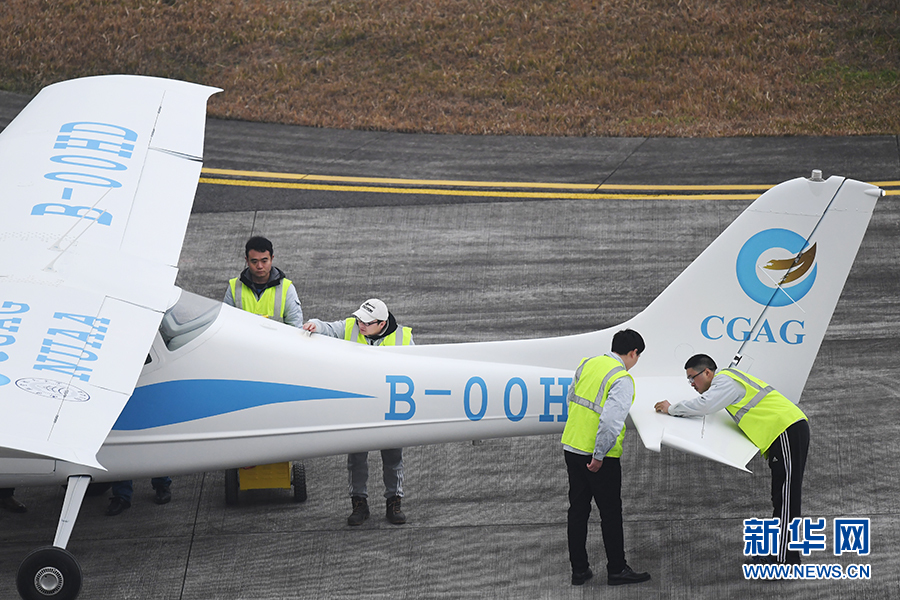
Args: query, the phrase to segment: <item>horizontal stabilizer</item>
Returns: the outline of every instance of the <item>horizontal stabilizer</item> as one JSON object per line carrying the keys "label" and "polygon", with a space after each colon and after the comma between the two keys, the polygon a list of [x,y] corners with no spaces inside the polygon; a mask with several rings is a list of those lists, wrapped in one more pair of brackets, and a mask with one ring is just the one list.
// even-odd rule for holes
{"label": "horizontal stabilizer", "polygon": [[695,394],[684,377],[674,377],[660,378],[641,378],[637,388],[635,401],[629,413],[631,420],[638,432],[645,447],[659,453],[663,445],[671,447],[743,470],[747,470],[745,466],[758,450],[734,423],[724,411],[702,418],[679,418],[656,413],[654,407],[657,402],[667,400],[673,403],[690,398]]}

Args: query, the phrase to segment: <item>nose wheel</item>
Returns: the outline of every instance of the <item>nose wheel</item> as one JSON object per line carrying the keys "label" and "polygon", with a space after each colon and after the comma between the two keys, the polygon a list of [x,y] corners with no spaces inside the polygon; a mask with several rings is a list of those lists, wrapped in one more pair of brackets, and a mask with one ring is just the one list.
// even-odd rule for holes
{"label": "nose wheel", "polygon": [[74,556],[65,549],[51,546],[37,549],[30,553],[24,560],[18,569],[17,578],[17,587],[19,594],[23,600],[74,600],[79,594],[82,582],[82,572],[80,566]]}

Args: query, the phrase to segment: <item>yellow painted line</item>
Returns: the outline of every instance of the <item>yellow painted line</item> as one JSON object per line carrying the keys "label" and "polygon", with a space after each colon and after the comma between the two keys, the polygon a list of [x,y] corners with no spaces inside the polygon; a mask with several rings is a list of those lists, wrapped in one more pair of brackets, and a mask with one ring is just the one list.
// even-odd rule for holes
{"label": "yellow painted line", "polygon": [[[496,198],[557,199],[601,199],[640,200],[653,199],[676,200],[755,200],[759,194],[691,194],[687,195],[667,194],[634,194],[547,192],[523,192],[495,190],[450,190],[423,188],[409,188],[362,186],[350,186],[243,180],[220,179],[201,177],[199,183],[245,187],[350,192],[433,195]],[[652,187],[648,189],[660,189]]]}
{"label": "yellow painted line", "polygon": [[595,190],[604,189],[643,190],[678,190],[682,191],[697,190],[711,191],[716,190],[768,190],[774,185],[655,185],[633,184],[588,184],[566,183],[518,182],[471,181],[461,180],[434,180],[368,177],[334,176],[235,170],[204,168],[202,174],[261,179],[303,180],[308,181],[402,185],[469,187],[498,187],[508,189],[522,188],[533,189],[539,188],[548,189]]}
{"label": "yellow painted line", "polygon": [[[716,191],[765,191],[775,186],[745,184],[725,185],[578,184],[574,183],[467,181],[461,180],[437,180],[319,175],[203,168],[202,175],[218,175],[229,178],[200,177],[200,182],[205,184],[281,189],[299,189],[324,191],[459,196],[494,198],[557,199],[622,199],[627,200],[646,199],[685,200],[754,200],[760,194],[721,193],[717,194],[692,193],[676,194],[645,193],[640,194],[600,193],[607,190],[641,191],[705,192]],[[881,188],[900,187],[900,181],[872,182]],[[516,191],[515,190],[570,190],[563,192]],[[900,195],[900,190],[887,189],[886,195]],[[449,191],[441,188],[483,188],[479,190],[454,189]]]}
{"label": "yellow painted line", "polygon": [[565,184],[549,183],[543,184],[507,182],[488,182],[437,180],[424,180],[392,178],[334,176],[265,172],[239,171],[219,169],[204,169],[201,173],[206,174],[238,177],[331,182],[406,185],[452,186],[459,187],[495,187],[512,188],[523,187],[532,189],[537,188],[583,189],[588,190],[597,189],[597,184]]}

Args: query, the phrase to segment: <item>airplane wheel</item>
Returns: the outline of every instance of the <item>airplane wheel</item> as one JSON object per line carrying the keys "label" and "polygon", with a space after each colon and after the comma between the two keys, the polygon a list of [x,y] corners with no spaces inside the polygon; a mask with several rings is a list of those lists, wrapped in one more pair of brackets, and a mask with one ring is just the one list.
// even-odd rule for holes
{"label": "airplane wheel", "polygon": [[292,480],[294,499],[295,502],[300,503],[304,502],[308,499],[307,491],[305,465],[301,462],[295,461],[292,465]]}
{"label": "airplane wheel", "polygon": [[31,552],[24,560],[20,566],[17,574],[17,588],[22,600],[74,600],[79,594],[82,582],[82,572],[80,566],[74,556],[66,550],[58,547],[44,547]]}
{"label": "airplane wheel", "polygon": [[238,469],[227,469],[225,472],[225,493],[226,505],[234,506],[239,504],[239,496],[240,486]]}

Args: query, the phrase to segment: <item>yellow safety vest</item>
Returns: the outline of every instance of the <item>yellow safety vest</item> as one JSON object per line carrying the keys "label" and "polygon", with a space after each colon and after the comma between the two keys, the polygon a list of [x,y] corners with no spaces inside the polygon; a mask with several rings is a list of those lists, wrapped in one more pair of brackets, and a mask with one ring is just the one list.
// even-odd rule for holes
{"label": "yellow safety vest", "polygon": [[744,397],[739,401],[725,408],[739,427],[764,454],[776,439],[791,425],[800,420],[807,420],[806,415],[792,402],[772,387],[761,380],[736,369],[724,369],[716,375],[725,375],[737,382],[745,391]]}
{"label": "yellow safety vest", "polygon": [[[286,302],[287,291],[292,282],[284,277],[277,286],[266,288],[258,299],[252,289],[247,286],[237,278],[232,278],[229,283],[235,306],[242,310],[273,319],[279,322],[284,322],[284,309]],[[237,289],[237,285],[241,285],[240,294]]]}
{"label": "yellow safety vest", "polygon": [[[583,359],[575,373],[574,381],[568,396],[568,416],[562,438],[563,444],[582,451],[593,454],[595,447],[599,424],[600,416],[607,400],[611,386],[615,381],[624,377],[632,378],[623,365],[615,358],[605,355]],[[617,458],[623,454],[624,424],[612,449],[605,456]]]}
{"label": "yellow safety vest", "polygon": [[[394,332],[382,339],[380,345],[385,346],[410,345],[412,336],[411,332],[411,328],[398,325]],[[348,341],[353,341],[368,345],[368,341],[365,336],[361,334],[355,318],[352,317],[345,320],[345,332],[344,339]],[[398,345],[398,339],[400,340]]]}

